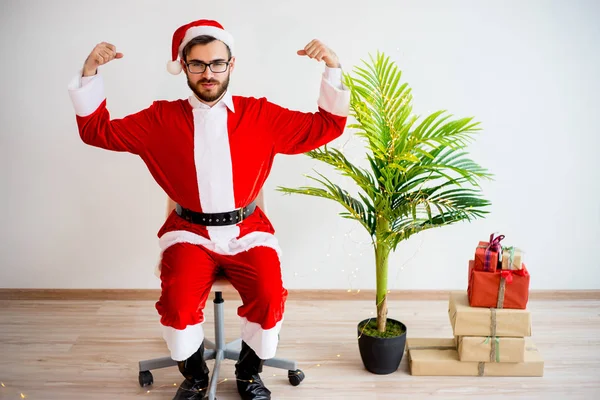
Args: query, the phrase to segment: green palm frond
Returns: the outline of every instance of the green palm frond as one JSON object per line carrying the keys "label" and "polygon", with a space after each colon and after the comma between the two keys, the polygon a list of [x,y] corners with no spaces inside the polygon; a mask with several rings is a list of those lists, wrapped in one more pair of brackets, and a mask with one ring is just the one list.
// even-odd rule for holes
{"label": "green palm frond", "polygon": [[489,202],[481,197],[479,181],[493,176],[469,158],[465,149],[480,130],[479,123],[470,118],[456,118],[444,111],[437,111],[423,118],[413,115],[411,88],[401,81],[402,72],[390,59],[379,52],[362,66],[354,68],[354,75],[344,74],[344,83],[351,92],[351,106],[350,115],[356,122],[347,126],[367,141],[366,161],[371,170],[355,166],[338,150],[325,147],[306,153],[309,157],[328,164],[355,182],[359,190],[356,199],[319,173],[320,178],[313,178],[322,188],[305,187],[297,189],[279,188],[283,192],[318,196],[331,199],[342,205],[346,211],[343,216],[356,219],[365,227],[376,243],[384,243],[394,249],[399,242],[421,231],[461,221],[468,221],[485,216]]}
{"label": "green palm frond", "polygon": [[348,211],[340,213],[342,217],[355,220],[361,223],[371,236],[374,234],[376,225],[375,220],[374,205],[365,197],[361,195],[362,202],[351,196],[348,192],[332,182],[323,175],[317,172],[321,179],[313,177],[308,177],[318,182],[325,188],[304,187],[296,188],[277,188],[282,192],[290,194],[292,193],[301,194],[325,198],[336,201]]}
{"label": "green palm frond", "polygon": [[372,174],[367,170],[354,166],[345,156],[342,152],[337,149],[331,149],[326,146],[308,152],[305,154],[316,160],[324,162],[330,165],[342,173],[342,175],[346,176],[354,180],[359,187],[369,195],[369,197],[373,198],[373,187],[376,186],[376,181]]}

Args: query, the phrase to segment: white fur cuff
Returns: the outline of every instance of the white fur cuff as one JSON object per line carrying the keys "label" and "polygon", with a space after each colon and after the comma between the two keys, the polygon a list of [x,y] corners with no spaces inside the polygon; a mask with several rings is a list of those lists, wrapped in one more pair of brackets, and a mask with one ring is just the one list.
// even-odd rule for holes
{"label": "white fur cuff", "polygon": [[341,69],[329,69],[328,67],[323,75],[318,102],[319,107],[332,114],[343,117],[347,117],[349,113],[350,97],[350,91],[344,87],[341,78]]}
{"label": "white fur cuff", "polygon": [[104,85],[102,77],[103,76],[97,75],[82,86],[82,78],[80,73],[71,80],[68,86],[69,93],[75,112],[79,116],[84,117],[89,115],[96,111],[100,105],[105,100]]}

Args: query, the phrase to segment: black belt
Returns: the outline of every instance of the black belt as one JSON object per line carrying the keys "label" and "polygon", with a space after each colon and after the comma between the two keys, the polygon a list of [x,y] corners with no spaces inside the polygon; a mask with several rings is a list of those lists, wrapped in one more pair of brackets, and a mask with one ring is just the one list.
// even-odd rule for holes
{"label": "black belt", "polygon": [[254,211],[257,203],[253,202],[246,207],[238,209],[233,211],[221,213],[200,213],[181,207],[178,203],[176,206],[176,211],[178,215],[187,221],[197,224],[208,226],[217,226],[234,225],[249,217]]}

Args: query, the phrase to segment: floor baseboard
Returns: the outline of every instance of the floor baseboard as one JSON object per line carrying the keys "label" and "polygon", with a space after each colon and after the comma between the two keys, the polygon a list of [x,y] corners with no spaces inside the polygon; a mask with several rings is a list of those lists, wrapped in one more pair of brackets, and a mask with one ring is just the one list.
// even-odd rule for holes
{"label": "floor baseboard", "polygon": [[[121,301],[158,300],[160,293],[160,289],[22,289],[0,288],[0,300],[116,300]],[[290,289],[288,299],[303,301],[326,300],[330,301],[341,300],[373,300],[375,296],[375,290],[348,290],[334,289],[330,290],[324,289]],[[530,295],[530,300],[600,300],[600,290],[531,290]],[[450,290],[391,290],[388,294],[388,300],[447,300]],[[223,290],[223,295],[227,298],[239,298],[238,294],[232,287]]]}

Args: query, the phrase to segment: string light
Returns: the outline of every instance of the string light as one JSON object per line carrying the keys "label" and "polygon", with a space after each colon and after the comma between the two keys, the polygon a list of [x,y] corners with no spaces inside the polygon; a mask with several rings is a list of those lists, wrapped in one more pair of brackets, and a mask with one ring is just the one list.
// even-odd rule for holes
{"label": "string light", "polygon": [[[19,395],[21,399],[24,399],[28,397],[24,394],[25,393],[20,392],[19,391]],[[8,387],[3,383],[5,382],[0,382],[0,386],[5,389]]]}
{"label": "string light", "polygon": [[[362,236],[366,233],[361,225],[355,222],[349,231],[333,234],[325,250],[326,258],[321,260],[325,268],[331,267],[332,246],[341,246],[345,257],[354,258],[358,255],[362,259],[366,250],[368,254],[373,252],[373,238],[371,237],[367,240],[357,239],[354,235],[360,228]],[[354,149],[354,145],[364,147],[365,138],[349,135],[343,137],[334,145],[336,150],[345,157],[348,162],[356,165],[345,150]],[[340,268],[340,272],[346,275],[349,288],[345,291],[350,295],[357,295],[361,291],[354,288],[356,280],[360,280],[358,275],[360,268]],[[393,289],[399,282],[400,274],[421,249],[423,242],[422,240],[414,254],[406,260],[399,267],[389,266],[397,270],[395,280],[390,279],[389,286]],[[332,178],[331,182],[343,188],[345,182],[355,183],[352,179],[345,175],[337,175],[337,180]],[[400,133],[388,121],[389,132],[393,146],[395,141],[400,140]],[[308,277],[322,268],[314,268],[309,272],[305,269],[299,272],[294,272],[293,276],[297,278]],[[422,192],[422,184],[415,195],[417,199],[422,199],[421,203],[429,202]],[[319,167],[323,167],[323,162],[313,159],[312,171],[318,171]],[[359,220],[364,218],[364,213],[349,210],[350,215]],[[344,168],[345,164],[342,160],[336,160],[333,167],[337,169]],[[339,232],[342,219],[338,218],[333,232]],[[313,185],[312,178],[309,184],[308,180],[312,175],[304,174],[308,186]],[[343,235],[343,241],[336,241],[336,237]],[[401,101],[405,103],[409,101],[407,96]],[[379,213],[374,217],[383,218],[383,215]],[[404,234],[404,229],[397,232],[401,235]],[[392,292],[388,288],[387,295]],[[390,228],[389,233],[395,232]],[[388,273],[393,274],[393,269]]]}
{"label": "string light", "polygon": [[[343,356],[340,354],[336,354],[334,360],[328,360],[324,362],[322,361],[318,363],[311,366],[306,367],[302,367],[302,371],[307,371],[313,368],[319,368],[324,365],[326,365],[333,362],[337,362],[337,359],[339,359]],[[152,392],[156,392],[163,388],[167,387],[171,388],[171,385],[162,385],[155,389],[146,391],[145,394],[149,394]],[[245,380],[234,378],[231,380],[242,382],[252,383],[255,382],[251,379],[249,380]],[[285,371],[287,372],[283,374],[275,374],[277,373],[272,374],[272,377],[284,376],[287,378],[289,372]],[[218,382],[217,381],[217,386],[222,384],[230,380],[229,378],[225,378]],[[303,372],[292,371],[294,374],[298,375]],[[267,381],[264,377],[262,381]],[[175,382],[173,386],[178,386]]]}

